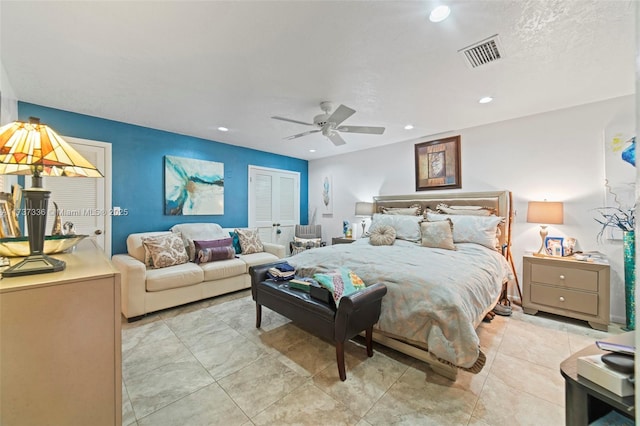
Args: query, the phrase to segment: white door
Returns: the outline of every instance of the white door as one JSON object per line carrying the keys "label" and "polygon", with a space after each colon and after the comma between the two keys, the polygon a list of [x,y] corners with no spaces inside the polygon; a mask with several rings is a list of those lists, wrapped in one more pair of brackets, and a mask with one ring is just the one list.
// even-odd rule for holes
{"label": "white door", "polygon": [[299,223],[300,200],[300,173],[275,169],[263,168],[249,165],[249,227],[258,229],[261,241],[284,245],[288,250],[289,242],[293,240],[295,225]]}
{"label": "white door", "polygon": [[[111,253],[111,145],[107,143],[80,139],[69,137],[63,138],[84,157],[101,171],[105,178],[49,177],[43,177],[43,187],[52,192],[49,201],[46,230],[45,234],[50,236],[55,219],[54,210],[54,201],[60,210],[62,224],[69,222],[73,223],[76,234],[90,235],[109,257]],[[32,186],[28,175],[25,179],[26,188]]]}

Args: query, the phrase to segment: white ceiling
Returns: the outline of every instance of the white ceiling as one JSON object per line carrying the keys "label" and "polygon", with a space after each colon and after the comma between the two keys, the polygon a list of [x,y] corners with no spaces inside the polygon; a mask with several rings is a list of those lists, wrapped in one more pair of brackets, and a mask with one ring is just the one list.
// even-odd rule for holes
{"label": "white ceiling", "polygon": [[[634,93],[634,6],[632,1],[583,0],[445,1],[453,10],[448,20],[435,25],[426,19],[434,1],[349,1],[43,2],[3,0],[0,4],[2,62],[18,100],[310,160],[595,101]],[[310,122],[324,100],[346,105],[358,111],[343,124],[386,126],[384,135],[341,134],[348,144],[336,147],[319,133],[290,141],[282,138],[313,128],[271,119],[272,114]],[[499,33],[504,59],[476,69],[468,68],[457,50]],[[491,104],[479,105],[478,98],[489,95],[496,99]],[[219,125],[231,129],[226,134],[216,130]],[[407,132],[403,127],[410,122],[416,128]]]}

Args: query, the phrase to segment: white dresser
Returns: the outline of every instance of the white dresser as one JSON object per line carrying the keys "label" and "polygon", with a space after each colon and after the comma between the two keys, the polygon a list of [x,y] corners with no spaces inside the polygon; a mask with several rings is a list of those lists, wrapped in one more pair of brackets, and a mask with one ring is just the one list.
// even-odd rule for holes
{"label": "white dresser", "polygon": [[[102,251],[98,250],[90,240],[79,243],[76,252],[52,256],[67,262],[66,269],[60,272],[1,279],[0,284],[0,424],[4,426],[25,425],[122,425],[120,274],[111,264]],[[21,259],[11,259],[13,264]]]}

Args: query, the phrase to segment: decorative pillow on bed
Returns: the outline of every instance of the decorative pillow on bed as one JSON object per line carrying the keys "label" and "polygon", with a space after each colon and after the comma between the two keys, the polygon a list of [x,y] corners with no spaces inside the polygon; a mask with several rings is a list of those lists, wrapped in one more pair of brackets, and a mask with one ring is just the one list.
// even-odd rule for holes
{"label": "decorative pillow on bed", "polygon": [[496,213],[496,209],[488,207],[478,206],[449,206],[443,203],[441,203],[436,206],[437,213],[456,215],[463,215],[486,216],[494,216]]}
{"label": "decorative pillow on bed", "polygon": [[162,268],[175,265],[187,263],[189,259],[180,233],[173,233],[152,237],[146,237],[142,239],[143,246],[150,254],[153,261],[153,268]]}
{"label": "decorative pillow on bed", "polygon": [[431,222],[435,222],[450,219],[453,224],[453,237],[454,243],[476,243],[487,247],[496,250],[496,238],[498,226],[505,218],[497,216],[484,216],[462,215],[450,215],[427,213],[427,219]]}
{"label": "decorative pillow on bed", "polygon": [[378,226],[385,225],[393,227],[396,232],[396,238],[416,242],[420,242],[421,238],[420,225],[419,225],[423,218],[422,216],[398,215],[381,214],[377,213],[373,215],[372,223],[370,228],[372,229]]}
{"label": "decorative pillow on bed", "polygon": [[418,204],[416,204],[406,208],[401,208],[383,207],[385,206],[380,207],[380,213],[384,214],[397,215],[409,215],[418,216],[422,214],[422,207]]}
{"label": "decorative pillow on bed", "polygon": [[235,229],[235,232],[238,236],[242,250],[242,254],[250,254],[255,253],[264,252],[264,247],[259,237],[257,229]]}
{"label": "decorative pillow on bed", "polygon": [[325,273],[316,273],[313,277],[321,286],[327,288],[331,293],[337,308],[339,306],[340,300],[343,296],[347,296],[365,288],[365,285],[361,279],[353,272],[345,268],[339,268],[341,269],[329,271]]}
{"label": "decorative pillow on bed", "polygon": [[420,224],[422,237],[421,240],[421,245],[425,247],[438,248],[452,250],[457,250],[453,238],[453,230],[454,226],[451,220],[448,218],[442,221],[432,222],[423,222]]}
{"label": "decorative pillow on bed", "polygon": [[369,230],[370,236],[370,244],[375,246],[388,245],[393,245],[396,238],[396,231],[392,226],[388,225],[379,225]]}
{"label": "decorative pillow on bed", "polygon": [[235,255],[235,250],[233,247],[233,240],[231,237],[221,238],[221,239],[205,241],[200,241],[198,240],[194,241],[195,254],[194,263],[205,263],[219,260],[232,259]]}

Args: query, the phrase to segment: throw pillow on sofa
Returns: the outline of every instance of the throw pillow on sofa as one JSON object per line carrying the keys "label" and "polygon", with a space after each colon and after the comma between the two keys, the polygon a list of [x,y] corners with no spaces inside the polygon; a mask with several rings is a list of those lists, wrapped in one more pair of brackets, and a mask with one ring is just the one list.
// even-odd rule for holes
{"label": "throw pillow on sofa", "polygon": [[242,254],[249,254],[262,252],[264,251],[264,247],[259,237],[257,229],[235,229],[235,232],[238,236],[242,250]]}
{"label": "throw pillow on sofa", "polygon": [[152,237],[146,237],[142,239],[143,246],[150,254],[153,261],[153,268],[162,268],[180,264],[187,263],[189,259],[179,232],[170,234]]}
{"label": "throw pillow on sofa", "polygon": [[196,254],[194,259],[195,263],[204,263],[222,260],[231,259],[235,257],[235,251],[233,247],[233,239],[230,237],[215,240],[205,241],[200,241],[198,240],[194,241],[194,246]]}
{"label": "throw pillow on sofa", "polygon": [[232,239],[232,244],[235,250],[236,255],[237,254],[242,254],[242,249],[237,232],[229,232],[229,235]]}

